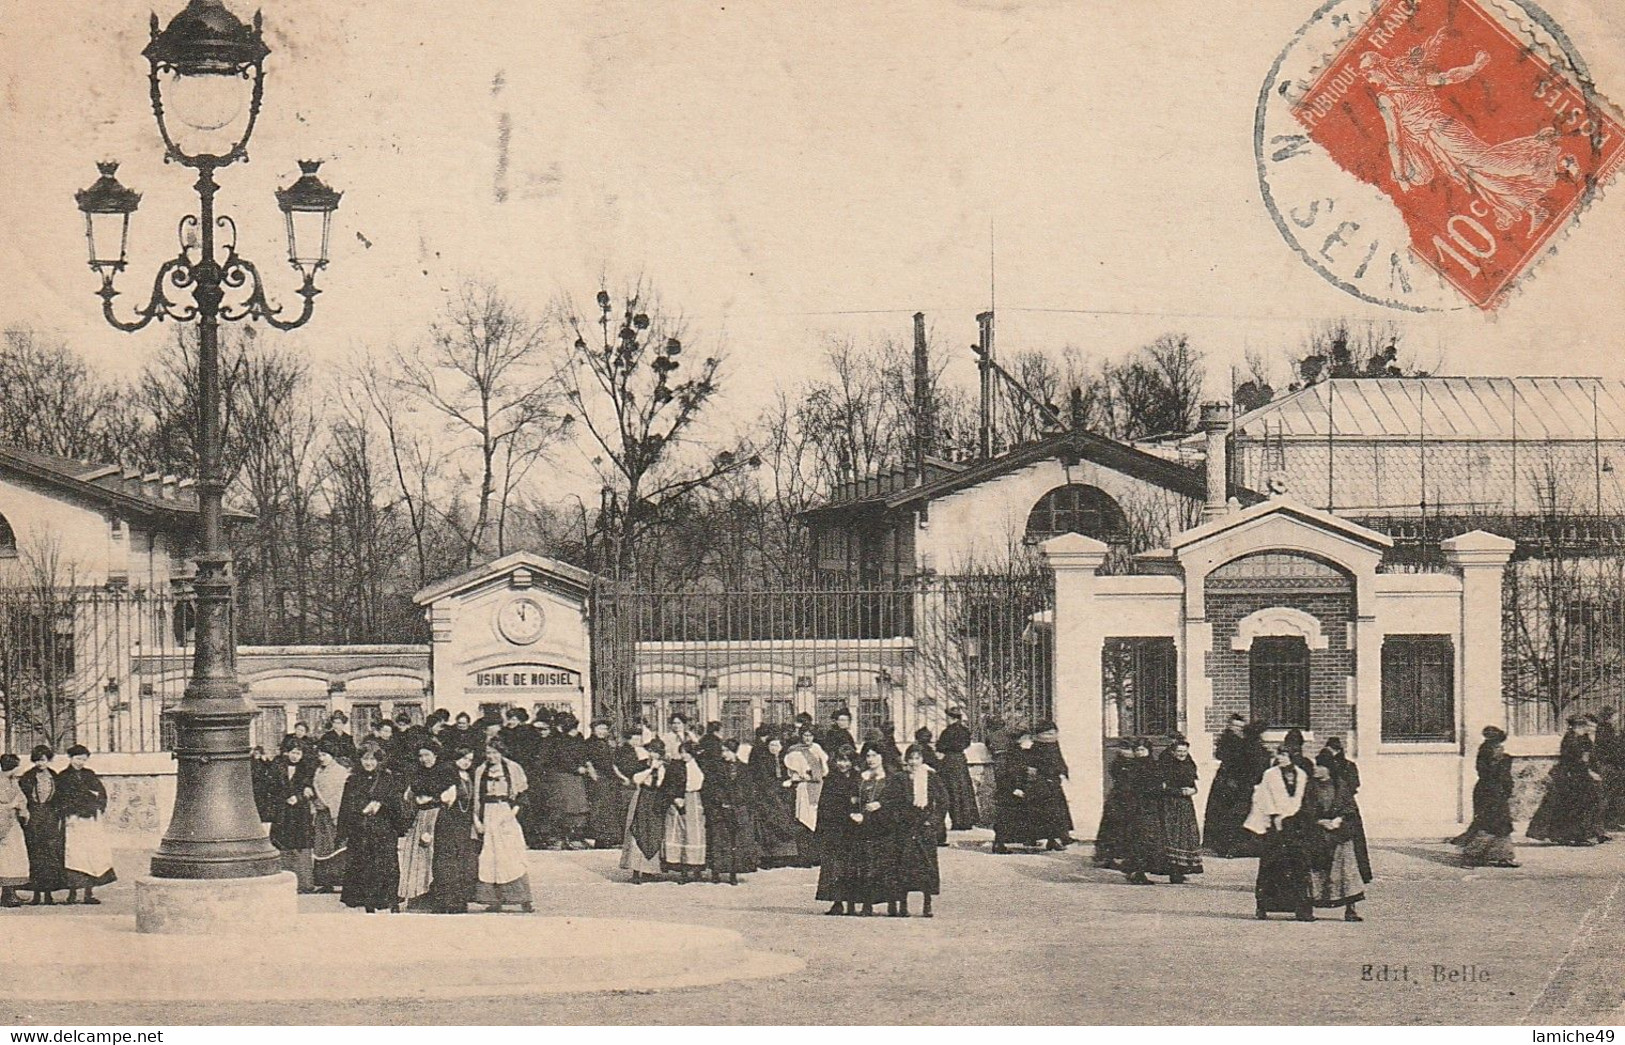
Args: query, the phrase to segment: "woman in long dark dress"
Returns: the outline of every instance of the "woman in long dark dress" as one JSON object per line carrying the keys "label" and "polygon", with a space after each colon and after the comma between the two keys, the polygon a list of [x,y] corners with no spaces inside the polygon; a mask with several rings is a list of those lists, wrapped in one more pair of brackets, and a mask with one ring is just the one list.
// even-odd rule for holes
{"label": "woman in long dark dress", "polygon": [[810,835],[795,815],[795,781],[783,763],[783,741],[776,735],[753,747],[747,769],[751,790],[751,811],[757,834],[760,864],[764,868],[801,865],[804,859],[802,850]]}
{"label": "woman in long dark dress", "polygon": [[364,908],[368,914],[381,910],[398,910],[399,862],[399,839],[409,824],[401,799],[405,784],[386,766],[383,746],[371,739],[359,746],[358,767],[346,780],[338,816],[338,842],[347,850],[348,858],[340,900],[345,906]]}
{"label": "woman in long dark dress", "polygon": [[820,799],[814,843],[819,860],[819,876],[815,899],[831,903],[826,915],[854,915],[859,897],[855,888],[855,823],[852,818],[857,809],[859,775],[855,767],[856,752],[851,748],[846,747],[832,754],[831,773],[826,777]]}
{"label": "woman in long dark dress", "polygon": [[1164,861],[1164,835],[1162,821],[1163,778],[1157,761],[1151,757],[1149,742],[1141,738],[1132,741],[1132,757],[1118,762],[1115,770],[1114,793],[1119,794],[1121,823],[1116,864],[1132,885],[1151,885],[1148,875],[1169,873]]}
{"label": "woman in long dark dress", "polygon": [[1208,847],[1217,857],[1226,858],[1242,855],[1247,847],[1242,826],[1249,813],[1253,791],[1269,761],[1258,729],[1250,728],[1244,715],[1231,715],[1226,728],[1214,741],[1215,757],[1220,764],[1213,778],[1207,799],[1203,833]]}
{"label": "woman in long dark dress", "polygon": [[431,908],[441,913],[461,914],[467,912],[469,903],[474,899],[479,877],[480,840],[475,828],[474,754],[470,747],[465,746],[455,750],[447,788],[440,794],[441,808],[435,822],[431,890]]}
{"label": "woman in long dark dress", "polygon": [[645,874],[658,875],[661,871],[661,856],[665,835],[666,812],[674,796],[667,784],[668,772],[664,742],[657,738],[649,741],[645,748],[647,763],[631,777],[637,789],[630,804],[620,863],[621,869],[631,871],[633,884],[640,884]]}
{"label": "woman in long dark dress", "polygon": [[1049,851],[1060,851],[1075,840],[1070,836],[1074,826],[1063,787],[1069,771],[1060,750],[1058,732],[1053,722],[1044,722],[1035,727],[1032,762],[1038,771],[1030,793],[1036,838],[1045,842]]}
{"label": "woman in long dark dress", "polygon": [[909,794],[901,777],[887,771],[885,753],[880,744],[866,744],[863,753],[865,767],[859,779],[853,834],[853,892],[864,916],[872,916],[874,903],[885,902],[888,906],[888,915],[897,914],[898,883],[898,857],[897,834],[893,824]]}
{"label": "woman in long dark dress", "polygon": [[621,796],[621,782],[615,774],[615,748],[610,738],[610,723],[600,718],[592,723],[591,734],[583,743],[583,756],[589,770],[586,780],[589,810],[585,835],[593,840],[593,847],[599,849],[620,847],[626,812]]}
{"label": "woman in long dark dress", "polygon": [[739,742],[735,739],[720,741],[715,758],[704,767],[704,781],[701,788],[701,799],[704,807],[705,851],[713,883],[726,876],[730,885],[738,885],[738,874],[753,872],[758,868],[756,833],[751,815],[749,787],[746,768],[738,759]]}
{"label": "woman in long dark dress", "polygon": [[275,812],[270,831],[270,843],[280,852],[283,868],[296,874],[298,893],[308,893],[314,891],[314,829],[312,806],[314,795],[314,763],[305,761],[305,745],[296,737],[291,735],[282,739],[280,756],[273,763],[275,771],[270,780],[270,796]]}
{"label": "woman in long dark dress", "polygon": [[1562,739],[1558,761],[1548,777],[1546,792],[1526,830],[1527,837],[1573,846],[1593,846],[1604,837],[1597,824],[1601,795],[1601,776],[1594,764],[1594,743],[1591,734],[1596,721],[1585,714],[1569,718],[1569,729]]}
{"label": "woman in long dark dress", "polygon": [[108,797],[106,788],[96,773],[88,767],[90,752],[84,745],[74,744],[67,749],[71,764],[58,776],[59,800],[64,818],[64,858],[65,880],[69,890],[66,903],[78,903],[78,891],[83,890],[83,903],[91,905],[101,904],[94,894],[95,887],[110,884],[116,880],[111,847],[100,819],[107,809]]}
{"label": "woman in long dark dress", "polygon": [[1283,745],[1277,751],[1274,765],[1264,773],[1255,791],[1245,829],[1260,837],[1260,856],[1255,888],[1256,917],[1262,921],[1275,912],[1291,913],[1300,921],[1314,920],[1310,896],[1310,869],[1305,854],[1302,822],[1299,817],[1310,782],[1309,777],[1293,761],[1291,751]]}
{"label": "woman in long dark dress", "polygon": [[543,834],[551,848],[570,849],[579,847],[589,811],[586,781],[590,771],[584,740],[575,733],[580,721],[573,715],[565,712],[554,720],[554,735],[545,756],[545,781],[546,821]]}
{"label": "woman in long dark dress", "polygon": [[1354,814],[1353,795],[1348,779],[1336,780],[1329,766],[1317,765],[1302,808],[1296,818],[1309,872],[1310,903],[1316,908],[1344,908],[1344,921],[1362,922],[1356,904],[1365,898],[1349,821]]}
{"label": "woman in long dark dress", "polygon": [[1158,773],[1160,785],[1161,859],[1161,873],[1167,873],[1172,884],[1182,884],[1189,875],[1203,874],[1200,830],[1195,810],[1194,797],[1197,792],[1198,769],[1190,754],[1189,741],[1177,736],[1158,758]]}
{"label": "woman in long dark dress", "polygon": [[1034,743],[1030,730],[1020,730],[997,763],[995,773],[996,792],[992,852],[1007,853],[1011,844],[1030,847],[1036,845],[1039,837],[1037,824],[1038,818],[1032,792],[1039,773],[1033,750]]}
{"label": "woman in long dark dress", "polygon": [[947,810],[947,796],[936,772],[926,763],[924,746],[913,744],[905,755],[905,770],[901,779],[908,796],[899,806],[893,821],[897,842],[895,887],[898,893],[897,914],[903,918],[909,915],[909,893],[920,892],[923,898],[922,917],[933,918],[932,898],[940,893],[941,885],[937,846]]}
{"label": "woman in long dark dress", "polygon": [[55,905],[54,891],[65,888],[65,837],[62,808],[59,801],[58,775],[48,766],[55,753],[46,745],[37,745],[31,753],[32,768],[20,776],[18,783],[27,801],[27,819],[23,826],[29,861],[29,887],[33,893],[32,904]]}
{"label": "woman in long dark dress", "polygon": [[1329,769],[1336,784],[1344,796],[1347,808],[1343,817],[1343,829],[1352,844],[1362,882],[1368,884],[1373,880],[1373,875],[1366,834],[1356,796],[1360,789],[1360,777],[1357,764],[1347,758],[1342,740],[1335,736],[1328,739],[1315,762]]}
{"label": "woman in long dark dress", "polygon": [[1129,782],[1133,778],[1134,770],[1130,768],[1126,779],[1123,770],[1136,756],[1136,750],[1131,742],[1129,748],[1119,749],[1109,756],[1109,784],[1103,802],[1101,819],[1096,834],[1092,857],[1093,866],[1118,870],[1129,847],[1127,830],[1131,804],[1133,800]]}
{"label": "woman in long dark dress", "polygon": [[941,759],[939,770],[949,801],[949,816],[952,829],[957,831],[975,828],[978,817],[977,803],[974,784],[970,775],[966,753],[972,742],[971,732],[964,722],[964,712],[957,708],[951,708],[947,713],[949,721],[937,739],[936,749]]}
{"label": "woman in long dark dress", "polygon": [[1519,867],[1510,838],[1514,828],[1509,804],[1513,793],[1512,759],[1502,748],[1508,734],[1497,726],[1486,726],[1482,733],[1484,738],[1478,750],[1476,761],[1477,779],[1473,792],[1473,819],[1466,831],[1452,842],[1463,847],[1462,862],[1467,867]]}

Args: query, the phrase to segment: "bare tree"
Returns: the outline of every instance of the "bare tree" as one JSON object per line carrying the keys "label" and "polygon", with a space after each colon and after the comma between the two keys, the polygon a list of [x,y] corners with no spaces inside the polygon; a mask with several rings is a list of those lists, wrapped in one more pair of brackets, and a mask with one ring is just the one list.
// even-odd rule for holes
{"label": "bare tree", "polygon": [[507,501],[518,481],[559,434],[556,379],[547,354],[545,328],[491,285],[472,281],[463,283],[448,302],[441,320],[433,325],[428,342],[413,353],[397,355],[400,384],[429,409],[442,416],[446,429],[469,438],[479,475],[475,515],[467,534],[464,554],[465,566],[492,549],[499,555],[506,553],[500,525]]}
{"label": "bare tree", "polygon": [[119,460],[129,439],[140,434],[127,426],[131,415],[121,408],[125,398],[117,388],[91,373],[84,359],[61,340],[24,325],[6,329],[0,343],[0,444],[70,458],[104,461]]}
{"label": "bare tree", "polygon": [[1346,318],[1319,324],[1306,334],[1295,351],[1289,353],[1288,360],[1293,378],[1291,389],[1296,390],[1332,378],[1425,377],[1437,369],[1441,360],[1434,360],[1431,365],[1421,364],[1416,353],[1405,346],[1403,328],[1393,321],[1352,321]]}

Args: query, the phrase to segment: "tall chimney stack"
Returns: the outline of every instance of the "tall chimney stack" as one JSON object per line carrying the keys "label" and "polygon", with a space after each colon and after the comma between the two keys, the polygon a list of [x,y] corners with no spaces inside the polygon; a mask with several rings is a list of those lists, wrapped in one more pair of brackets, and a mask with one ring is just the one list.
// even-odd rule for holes
{"label": "tall chimney stack", "polygon": [[934,409],[930,384],[930,364],[925,325],[925,316],[923,312],[916,312],[913,317],[914,327],[914,401],[915,423],[914,471],[920,482],[924,483],[926,472],[926,458],[935,444]]}
{"label": "tall chimney stack", "polygon": [[1201,405],[1201,426],[1206,438],[1205,474],[1206,478],[1206,498],[1203,510],[1204,522],[1224,515],[1228,512],[1228,473],[1227,440],[1231,419],[1231,406],[1228,402],[1216,401]]}

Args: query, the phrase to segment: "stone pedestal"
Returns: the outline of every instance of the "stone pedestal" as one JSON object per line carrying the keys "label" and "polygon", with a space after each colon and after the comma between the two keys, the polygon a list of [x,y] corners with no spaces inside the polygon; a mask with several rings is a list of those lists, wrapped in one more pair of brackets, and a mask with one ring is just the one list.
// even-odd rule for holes
{"label": "stone pedestal", "polygon": [[293,931],[298,914],[296,876],[289,871],[273,875],[242,879],[217,879],[207,880],[142,877],[135,881],[136,928],[138,932],[171,935],[226,935],[252,937],[268,933]]}

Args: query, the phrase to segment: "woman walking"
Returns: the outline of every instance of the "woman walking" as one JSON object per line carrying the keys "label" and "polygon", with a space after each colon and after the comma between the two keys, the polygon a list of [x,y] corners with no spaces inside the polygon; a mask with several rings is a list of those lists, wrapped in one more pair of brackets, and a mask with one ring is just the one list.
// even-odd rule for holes
{"label": "woman walking", "polygon": [[831,772],[825,779],[818,810],[818,819],[814,839],[815,850],[819,859],[819,876],[815,899],[831,903],[826,915],[856,914],[856,904],[860,899],[855,888],[856,842],[854,815],[858,810],[858,790],[859,776],[854,764],[857,753],[846,746],[834,754]]}
{"label": "woman walking", "polygon": [[1013,743],[1006,748],[995,771],[996,791],[992,852],[1007,853],[1011,844],[1029,847],[1037,845],[1040,815],[1033,799],[1033,792],[1039,773],[1031,730],[1020,729],[1015,734]]}
{"label": "woman walking", "polygon": [[337,844],[348,852],[340,901],[346,906],[364,908],[369,915],[381,909],[397,911],[400,875],[399,841],[409,822],[401,800],[405,784],[387,768],[385,750],[379,742],[369,739],[360,744],[357,770],[345,781],[337,821]]}
{"label": "woman walking", "polygon": [[22,905],[16,895],[17,889],[27,887],[29,880],[28,852],[24,826],[28,818],[28,801],[18,784],[16,776],[22,761],[15,753],[0,754],[0,907],[17,907]]}
{"label": "woman walking", "polygon": [[1368,884],[1373,880],[1369,849],[1357,798],[1360,787],[1360,777],[1357,764],[1346,757],[1343,741],[1335,736],[1328,739],[1316,759],[1316,764],[1327,767],[1347,806],[1343,828],[1352,844],[1361,881]]}
{"label": "woman walking", "polygon": [[1293,761],[1291,751],[1284,745],[1277,749],[1274,763],[1264,774],[1256,787],[1245,829],[1260,837],[1260,858],[1255,885],[1256,918],[1264,921],[1272,911],[1291,913],[1300,921],[1314,921],[1310,899],[1310,877],[1301,837],[1302,828],[1299,816],[1309,785],[1309,778]]}
{"label": "woman walking", "polygon": [[1349,823],[1354,810],[1352,792],[1348,781],[1337,781],[1328,765],[1317,765],[1303,807],[1298,815],[1309,874],[1310,903],[1316,908],[1343,908],[1345,922],[1362,922],[1356,904],[1365,898]]}
{"label": "woman walking", "polygon": [[701,794],[706,776],[696,760],[697,747],[695,741],[682,741],[679,759],[672,764],[667,783],[673,797],[666,813],[662,853],[662,870],[679,875],[679,881],[685,884],[703,873],[707,862],[704,804]]}
{"label": "woman walking", "polygon": [[970,775],[966,753],[972,742],[971,732],[964,722],[964,712],[958,708],[950,708],[947,713],[948,722],[937,739],[936,748],[941,760],[939,772],[948,797],[951,828],[957,831],[968,830],[976,826],[978,815],[974,784]]}
{"label": "woman walking", "polygon": [[438,913],[465,914],[476,893],[481,845],[475,826],[474,755],[471,747],[464,746],[455,750],[448,785],[440,794],[441,808],[435,823],[431,888],[431,907]]}
{"label": "woman walking", "polygon": [[665,757],[665,743],[658,738],[653,738],[645,746],[647,765],[635,773],[632,778],[637,790],[631,801],[620,863],[620,868],[631,872],[633,885],[641,883],[645,874],[659,874],[661,870],[661,854],[664,841],[667,810],[674,798],[668,784],[669,769]]}
{"label": "woman walking", "polygon": [[347,782],[351,772],[341,759],[345,746],[330,733],[317,744],[317,767],[313,782],[314,798],[312,802],[313,826],[313,883],[316,893],[330,893],[342,888],[346,876],[347,848],[339,842],[338,819]]}
{"label": "woman walking", "polygon": [[106,788],[96,773],[87,766],[91,752],[84,745],[74,744],[68,750],[71,765],[59,775],[59,795],[64,818],[64,867],[69,890],[66,903],[78,903],[77,892],[83,890],[83,903],[91,905],[101,904],[94,894],[95,887],[110,884],[116,880],[111,849],[100,818],[106,811],[108,799]]}
{"label": "woman walking", "polygon": [[784,765],[782,739],[772,735],[752,750],[748,767],[751,789],[751,811],[758,837],[759,857],[763,868],[799,865],[803,859],[804,836],[808,832],[795,815],[795,782]]}
{"label": "woman walking", "polygon": [[1158,759],[1161,860],[1161,873],[1168,874],[1171,884],[1182,884],[1188,876],[1203,874],[1200,830],[1195,810],[1194,796],[1197,792],[1198,772],[1196,764],[1190,756],[1190,744],[1185,738],[1176,736]]}
{"label": "woman walking", "polygon": [[1069,771],[1059,747],[1058,730],[1053,722],[1042,722],[1035,728],[1032,761],[1038,772],[1030,794],[1035,820],[1034,826],[1037,839],[1045,841],[1047,850],[1058,851],[1074,841],[1071,835],[1073,824],[1064,790],[1064,783]]}
{"label": "woman walking", "polygon": [[1261,727],[1249,725],[1244,715],[1232,714],[1224,731],[1214,740],[1215,758],[1220,764],[1213,778],[1207,799],[1203,834],[1210,850],[1222,859],[1244,855],[1250,847],[1242,826],[1250,810],[1253,791],[1271,760],[1261,738]]}
{"label": "woman walking", "polygon": [[1452,841],[1463,848],[1462,864],[1468,867],[1519,867],[1510,838],[1514,828],[1509,804],[1513,794],[1512,759],[1503,749],[1508,734],[1497,726],[1485,726],[1482,732],[1483,739],[1476,756],[1477,779],[1473,792],[1473,819],[1464,833]]}
{"label": "woman walking", "polygon": [[905,755],[905,772],[902,779],[907,791],[907,801],[899,804],[893,822],[896,835],[897,854],[895,886],[897,893],[897,915],[909,917],[909,893],[922,893],[922,917],[931,918],[933,897],[940,893],[940,876],[937,850],[939,837],[947,810],[947,796],[935,770],[926,764],[924,748],[915,744]]}
{"label": "woman walking", "polygon": [[281,754],[273,761],[274,772],[269,781],[271,801],[275,811],[269,834],[270,843],[280,852],[284,870],[292,871],[296,876],[298,893],[308,893],[314,890],[314,827],[311,804],[314,798],[314,766],[305,760],[305,746],[299,738],[290,734],[281,742]]}
{"label": "woman walking", "polygon": [[405,793],[405,803],[413,815],[411,824],[401,841],[399,899],[408,910],[426,910],[431,906],[430,891],[433,878],[435,829],[442,805],[442,795],[451,784],[446,767],[440,764],[441,747],[437,741],[425,735],[417,744],[418,765],[410,777]]}
{"label": "woman walking", "polygon": [[738,874],[754,872],[758,866],[755,829],[750,810],[749,786],[745,767],[738,759],[739,742],[735,739],[720,741],[716,758],[705,769],[701,796],[704,812],[706,858],[714,884],[726,876],[730,885],[738,885]]}
{"label": "woman walking", "polygon": [[1546,792],[1526,830],[1528,838],[1573,846],[1590,846],[1607,839],[1599,827],[1597,814],[1601,800],[1601,775],[1594,764],[1594,743],[1591,736],[1596,721],[1587,715],[1574,715],[1568,719],[1569,728],[1560,744],[1559,760],[1548,776]]}
{"label": "woman walking", "polygon": [[526,861],[527,847],[516,811],[529,786],[523,768],[507,757],[504,743],[499,739],[488,744],[484,759],[473,777],[474,832],[481,840],[477,860],[477,877],[474,900],[499,913],[505,905],[514,904],[527,914],[534,911]]}
{"label": "woman walking", "polygon": [[1171,874],[1166,861],[1166,840],[1163,823],[1164,780],[1159,763],[1151,757],[1149,742],[1142,738],[1132,740],[1131,757],[1117,762],[1113,791],[1120,803],[1120,842],[1116,856],[1116,867],[1124,873],[1132,885],[1151,885],[1149,874]]}

